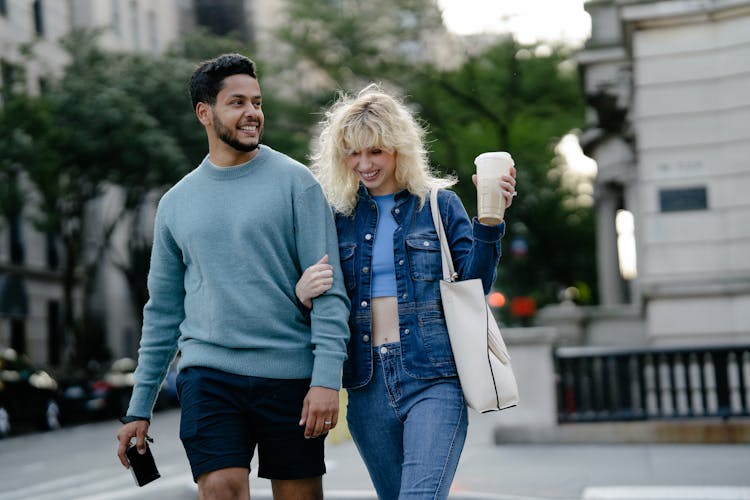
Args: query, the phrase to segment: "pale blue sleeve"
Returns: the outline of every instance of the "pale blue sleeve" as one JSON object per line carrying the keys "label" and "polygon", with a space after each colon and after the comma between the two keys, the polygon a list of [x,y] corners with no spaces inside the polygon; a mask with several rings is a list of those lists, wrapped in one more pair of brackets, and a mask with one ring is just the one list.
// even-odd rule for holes
{"label": "pale blue sleeve", "polygon": [[300,268],[305,269],[316,262],[327,253],[334,272],[333,286],[325,293],[313,299],[313,308],[310,314],[311,326],[311,340],[313,347],[314,360],[311,385],[339,390],[341,381],[343,363],[346,358],[346,347],[349,337],[348,321],[350,303],[344,285],[344,280],[340,265],[337,235],[332,213],[319,184],[307,188],[295,201],[295,236]]}
{"label": "pale blue sleeve", "polygon": [[185,317],[184,306],[184,279],[185,269],[181,251],[171,235],[161,204],[156,217],[148,281],[149,299],[144,309],[142,334],[138,354],[138,364],[135,373],[135,384],[127,414],[131,416],[151,417],[155,402],[171,362],[175,357],[178,347],[179,327]]}

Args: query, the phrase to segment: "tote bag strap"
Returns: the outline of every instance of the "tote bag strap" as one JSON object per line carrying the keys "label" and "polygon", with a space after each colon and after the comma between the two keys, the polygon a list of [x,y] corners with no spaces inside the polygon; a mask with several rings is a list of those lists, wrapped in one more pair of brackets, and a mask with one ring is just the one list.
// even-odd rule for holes
{"label": "tote bag strap", "polygon": [[456,281],[458,276],[455,271],[449,247],[438,204],[438,194],[439,188],[433,187],[430,193],[430,204],[434,227],[435,227],[441,247],[441,255],[443,275],[443,280],[451,282]]}

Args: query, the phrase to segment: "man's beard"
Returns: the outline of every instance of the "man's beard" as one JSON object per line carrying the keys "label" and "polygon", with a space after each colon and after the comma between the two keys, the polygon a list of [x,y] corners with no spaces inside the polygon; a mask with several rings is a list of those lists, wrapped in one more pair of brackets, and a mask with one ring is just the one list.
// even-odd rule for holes
{"label": "man's beard", "polygon": [[214,113],[214,129],[217,137],[231,147],[239,151],[246,152],[251,152],[255,150],[259,147],[262,134],[262,128],[258,127],[259,132],[258,141],[253,144],[244,144],[234,137],[232,137],[231,130],[222,123]]}

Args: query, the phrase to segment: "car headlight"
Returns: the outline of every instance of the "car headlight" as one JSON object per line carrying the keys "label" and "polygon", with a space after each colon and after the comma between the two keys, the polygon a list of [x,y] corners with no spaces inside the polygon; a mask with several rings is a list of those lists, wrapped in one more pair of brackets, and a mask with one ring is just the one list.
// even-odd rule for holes
{"label": "car headlight", "polygon": [[47,372],[41,371],[32,374],[29,378],[29,382],[31,386],[38,389],[47,390],[55,390],[59,387],[57,383]]}

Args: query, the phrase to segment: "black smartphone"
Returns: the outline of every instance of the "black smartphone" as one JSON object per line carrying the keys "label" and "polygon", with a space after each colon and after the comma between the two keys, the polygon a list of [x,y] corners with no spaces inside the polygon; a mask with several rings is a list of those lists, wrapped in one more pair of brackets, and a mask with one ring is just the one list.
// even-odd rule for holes
{"label": "black smartphone", "polygon": [[142,455],[138,453],[136,446],[132,444],[126,451],[126,456],[130,465],[130,469],[138,486],[143,486],[151,482],[160,477],[151,449],[147,446],[146,453]]}

